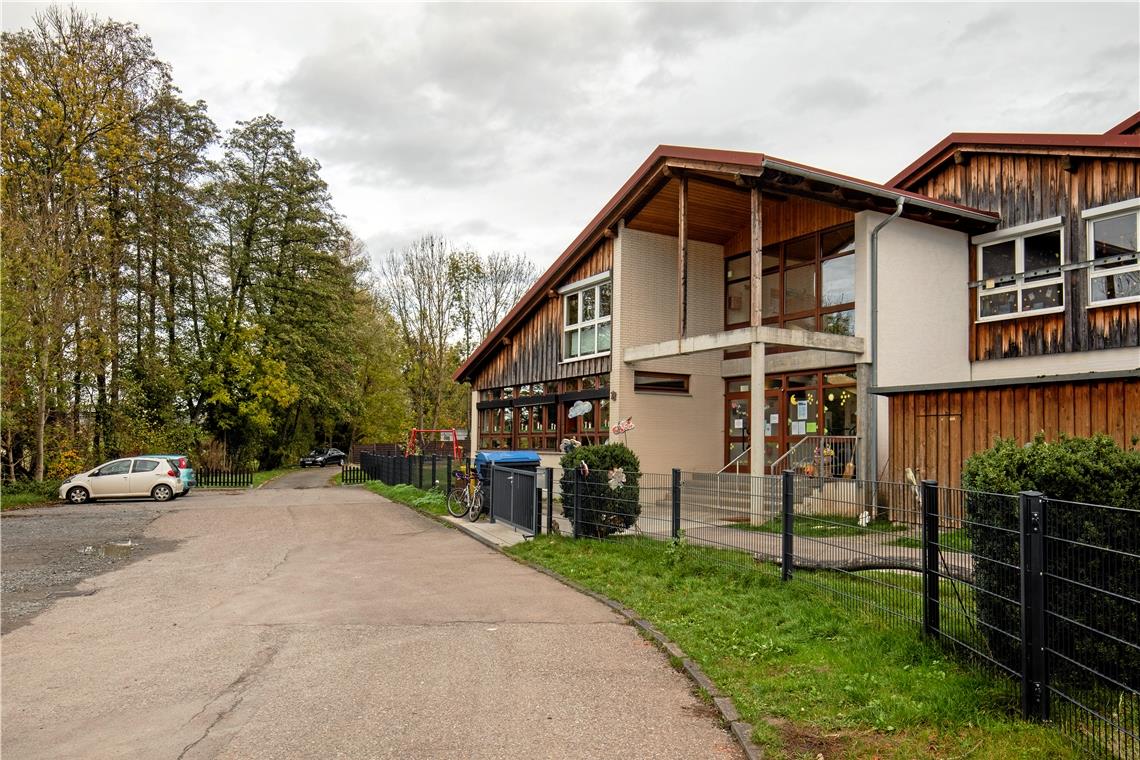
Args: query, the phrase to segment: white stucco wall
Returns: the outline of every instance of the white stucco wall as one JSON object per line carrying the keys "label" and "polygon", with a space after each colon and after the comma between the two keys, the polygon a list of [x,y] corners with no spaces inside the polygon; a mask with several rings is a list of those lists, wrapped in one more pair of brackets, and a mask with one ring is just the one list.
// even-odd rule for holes
{"label": "white stucco wall", "polygon": [[[958,382],[970,379],[970,363],[968,357],[969,325],[969,239],[965,233],[899,218],[880,230],[878,241],[878,315],[873,385],[878,387]],[[873,228],[887,216],[876,212],[861,212],[855,216],[857,251],[865,252],[857,269],[857,295],[865,294],[856,315],[856,333],[871,340],[870,274],[870,238]],[[888,399],[874,396],[877,422],[877,460],[880,471],[886,464],[889,450]]]}
{"label": "white stucco wall", "polygon": [[[610,388],[618,394],[611,411],[611,424],[631,415],[637,428],[626,435],[627,444],[638,454],[644,472],[665,473],[675,466],[695,471],[716,471],[723,465],[724,385],[721,375],[721,353],[716,352],[641,362],[635,367],[639,370],[690,374],[690,395],[634,393],[634,369],[621,361],[623,348],[677,338],[677,238],[621,228],[615,245],[614,354]],[[723,247],[691,240],[689,247],[688,335],[698,335],[723,330]]]}

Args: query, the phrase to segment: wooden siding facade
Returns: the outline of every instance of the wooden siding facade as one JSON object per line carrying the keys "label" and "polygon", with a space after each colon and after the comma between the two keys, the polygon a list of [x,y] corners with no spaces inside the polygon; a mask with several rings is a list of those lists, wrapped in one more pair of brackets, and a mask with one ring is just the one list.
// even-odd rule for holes
{"label": "wooden siding facade", "polygon": [[[965,145],[955,161],[950,161],[907,189],[932,197],[1000,213],[1003,229],[1059,216],[1064,218],[1063,246],[1066,263],[1087,259],[1087,226],[1080,214],[1085,210],[1140,197],[1140,157],[1068,156],[1064,150],[1036,153],[971,150]],[[1082,268],[1065,273],[1065,312],[970,324],[970,361],[1140,346],[1140,303],[1088,308],[1088,271]],[[978,279],[976,249],[971,257],[971,279]],[[977,315],[977,290],[971,292],[972,315]]]}
{"label": "wooden siding facade", "polygon": [[562,363],[562,299],[557,293],[558,288],[613,269],[613,240],[605,239],[553,288],[517,328],[500,341],[493,354],[480,368],[473,384],[474,390],[481,390],[566,379],[587,375],[609,374],[611,370],[611,355]]}
{"label": "wooden siding facade", "polygon": [[1140,435],[1140,378],[1100,380],[902,393],[889,398],[889,456],[886,479],[904,483],[907,467],[920,479],[930,478],[950,487],[959,487],[963,462],[976,452],[991,447],[995,438],[1013,438],[1023,444],[1042,432],[1049,441],[1063,435],[1082,437],[1104,432],[1125,448],[1133,446],[1132,438]]}

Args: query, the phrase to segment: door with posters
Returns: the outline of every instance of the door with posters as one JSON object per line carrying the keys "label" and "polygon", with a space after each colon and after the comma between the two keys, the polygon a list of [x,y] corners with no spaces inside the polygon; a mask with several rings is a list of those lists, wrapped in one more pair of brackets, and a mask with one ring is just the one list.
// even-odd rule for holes
{"label": "door with posters", "polygon": [[727,380],[725,398],[725,465],[733,463],[732,472],[749,473],[749,457],[746,453],[751,443],[752,424],[750,410],[751,399],[749,379]]}

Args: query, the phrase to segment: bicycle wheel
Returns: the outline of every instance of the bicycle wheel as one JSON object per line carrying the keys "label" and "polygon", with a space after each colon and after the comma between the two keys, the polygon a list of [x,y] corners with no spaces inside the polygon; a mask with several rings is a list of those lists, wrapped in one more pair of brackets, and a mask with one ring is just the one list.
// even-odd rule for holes
{"label": "bicycle wheel", "polygon": [[451,489],[447,498],[447,508],[449,513],[456,518],[460,518],[468,513],[470,505],[466,497],[466,487],[459,486]]}
{"label": "bicycle wheel", "polygon": [[470,498],[470,508],[467,514],[467,519],[472,522],[477,522],[482,512],[483,508],[481,491],[476,491]]}

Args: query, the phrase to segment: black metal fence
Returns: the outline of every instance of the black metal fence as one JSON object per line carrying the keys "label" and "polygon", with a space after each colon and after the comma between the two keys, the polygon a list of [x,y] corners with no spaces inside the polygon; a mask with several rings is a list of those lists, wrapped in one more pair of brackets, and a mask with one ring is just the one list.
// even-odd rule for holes
{"label": "black metal fence", "polygon": [[358,466],[346,465],[342,472],[342,484],[360,484],[372,481],[380,481],[391,485],[402,484],[412,485],[425,490],[438,488],[446,490],[457,464],[452,457],[435,455],[406,457],[402,456],[373,454],[366,452],[360,452],[360,462]]}
{"label": "black metal fence", "polygon": [[1039,493],[997,494],[942,487],[931,481],[914,484],[800,476],[789,472],[778,477],[674,472],[669,475],[559,472],[561,507],[574,536],[622,540],[635,535],[708,548],[701,556],[763,572],[777,570],[784,580],[810,584],[890,621],[920,631],[964,657],[977,661],[1016,680],[1025,717],[1053,723],[1093,756],[1140,760],[1140,510],[1058,501]]}
{"label": "black metal fence", "polygon": [[241,470],[235,471],[200,468],[195,471],[195,486],[201,488],[248,488],[253,486],[253,472],[249,470]]}

